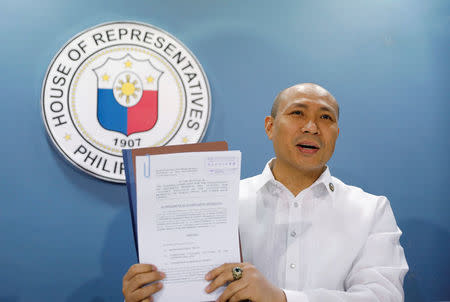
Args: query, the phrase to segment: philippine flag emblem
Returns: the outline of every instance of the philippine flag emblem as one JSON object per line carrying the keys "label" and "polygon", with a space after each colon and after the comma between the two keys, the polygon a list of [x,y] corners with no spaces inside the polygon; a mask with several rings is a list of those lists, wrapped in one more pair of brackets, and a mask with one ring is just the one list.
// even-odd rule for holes
{"label": "philippine flag emblem", "polygon": [[97,118],[100,125],[107,130],[116,131],[128,136],[135,133],[148,131],[154,127],[158,118],[158,81],[163,72],[157,69],[151,64],[150,60],[138,60],[134,58],[129,54],[119,59],[109,58],[100,66],[93,69],[97,77]]}

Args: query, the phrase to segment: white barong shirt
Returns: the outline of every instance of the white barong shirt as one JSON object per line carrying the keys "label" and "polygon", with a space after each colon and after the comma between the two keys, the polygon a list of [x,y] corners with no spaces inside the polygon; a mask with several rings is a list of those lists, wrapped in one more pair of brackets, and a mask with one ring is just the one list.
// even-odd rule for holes
{"label": "white barong shirt", "polygon": [[338,179],[331,176],[328,167],[312,185],[295,196],[282,184],[274,179],[269,162],[261,174],[241,181],[240,186],[240,235],[242,251],[244,261],[252,263],[270,282],[284,290],[288,302],[317,302],[356,301],[360,302],[377,301],[383,302],[396,301],[404,301],[403,280],[408,268],[402,247],[399,242],[401,232],[397,225],[388,199],[383,196],[376,196],[365,192],[359,188],[347,185]]}

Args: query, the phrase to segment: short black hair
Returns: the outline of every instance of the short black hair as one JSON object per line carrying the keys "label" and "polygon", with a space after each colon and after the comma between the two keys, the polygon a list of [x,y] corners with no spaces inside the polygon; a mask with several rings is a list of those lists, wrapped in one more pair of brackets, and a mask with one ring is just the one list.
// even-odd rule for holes
{"label": "short black hair", "polygon": [[282,93],[285,91],[283,90],[277,95],[272,105],[271,111],[271,115],[274,119],[276,117],[278,110],[279,104],[282,98]]}

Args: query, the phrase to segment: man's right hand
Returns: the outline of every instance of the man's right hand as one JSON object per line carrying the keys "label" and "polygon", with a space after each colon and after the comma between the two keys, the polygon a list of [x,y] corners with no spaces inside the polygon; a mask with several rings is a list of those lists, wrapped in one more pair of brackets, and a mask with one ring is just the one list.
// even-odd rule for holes
{"label": "man's right hand", "polygon": [[[153,301],[152,295],[157,292],[162,288],[162,282],[155,282],[165,278],[165,274],[157,270],[156,266],[149,264],[134,264],[129,268],[128,272],[124,275],[123,280],[123,293],[126,302],[148,302]],[[152,283],[151,285],[145,286],[145,285]]]}

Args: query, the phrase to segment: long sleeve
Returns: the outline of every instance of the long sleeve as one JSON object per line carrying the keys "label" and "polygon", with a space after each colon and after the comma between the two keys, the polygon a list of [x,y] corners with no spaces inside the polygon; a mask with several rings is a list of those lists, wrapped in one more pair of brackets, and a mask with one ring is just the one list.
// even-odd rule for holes
{"label": "long sleeve", "polygon": [[352,267],[345,280],[344,285],[345,291],[341,291],[318,288],[302,291],[283,290],[285,291],[288,302],[326,302],[330,301],[355,302],[395,302],[403,301],[404,297],[403,286],[403,280],[408,268],[403,249],[399,242],[401,232],[397,225],[391,208],[388,200],[384,197],[379,197],[375,213],[373,217],[372,227],[365,244],[361,249],[353,263]]}

